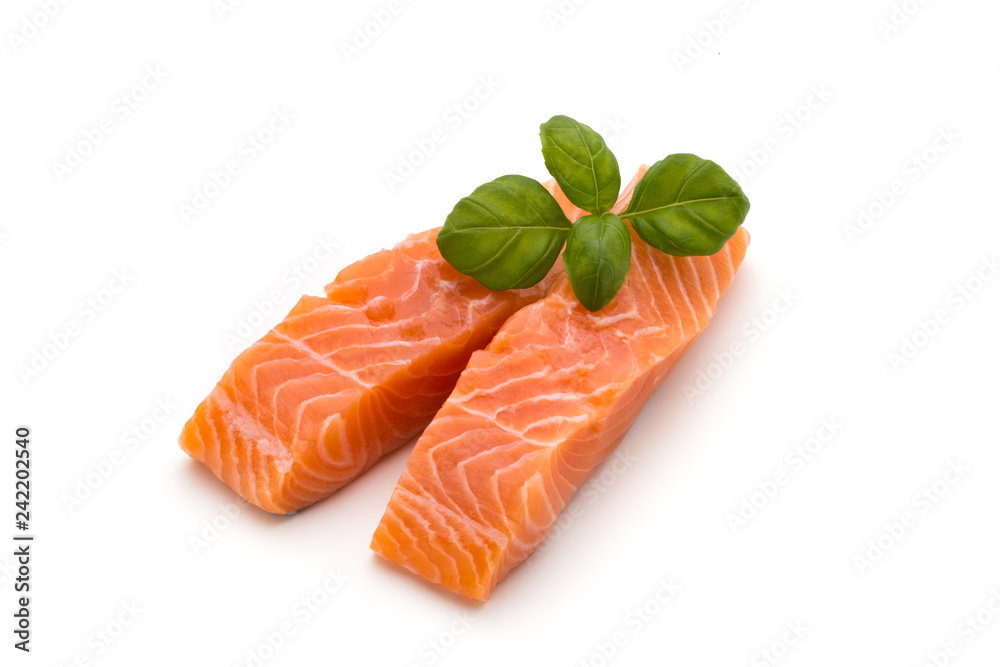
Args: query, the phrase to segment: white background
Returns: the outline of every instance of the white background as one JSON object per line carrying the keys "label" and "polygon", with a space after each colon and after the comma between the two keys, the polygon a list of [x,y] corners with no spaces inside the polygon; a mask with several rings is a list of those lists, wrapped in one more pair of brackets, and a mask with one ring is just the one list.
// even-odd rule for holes
{"label": "white background", "polygon": [[[47,21],[33,0],[4,2],[0,56],[0,310],[3,314],[3,542],[13,530],[13,440],[16,425],[33,429],[33,653],[12,650],[12,549],[1,550],[3,664],[243,665],[285,621],[295,631],[263,665],[766,664],[772,649],[782,665],[920,665],[955,641],[948,665],[995,665],[1000,653],[1000,614],[985,610],[979,632],[964,624],[1000,592],[1000,467],[996,423],[1000,286],[985,262],[1000,250],[996,200],[1000,6],[987,1],[905,3],[912,14],[887,36],[878,25],[894,12],[890,0],[677,3],[631,2],[542,3],[403,2],[387,26],[350,60],[342,49],[386,2],[246,2],[221,16],[210,0],[157,4],[104,0],[66,3]],[[466,603],[376,559],[367,546],[407,456],[407,446],[330,499],[292,517],[275,517],[246,506],[230,521],[235,495],[177,448],[177,433],[241,347],[261,335],[305,292],[317,294],[344,264],[443,221],[454,202],[481,183],[508,172],[545,178],[536,127],[561,112],[607,132],[625,175],[672,152],[694,152],[738,173],[752,204],[748,258],[711,326],[648,405],[621,447],[634,462],[577,497],[579,511],[548,548],[502,583],[486,605]],[[180,210],[233,158],[242,169],[202,212],[186,221]],[[437,127],[446,139],[394,190],[385,180]],[[295,119],[249,161],[241,145],[284,107]],[[785,457],[831,418],[842,426],[801,469]],[[304,621],[294,605],[323,584],[328,569],[348,580]],[[113,130],[67,174],[55,167],[107,118]],[[931,502],[914,497],[945,475],[951,462],[968,469]],[[923,323],[934,332],[904,364],[892,362]],[[328,235],[340,248],[317,267],[308,260]],[[745,526],[730,524],[745,498],[760,506]],[[861,207],[877,214],[861,235],[848,235]],[[772,497],[751,496],[778,472],[788,475]],[[250,335],[233,350],[225,338],[252,316]],[[663,579],[681,587],[669,603],[655,600]],[[142,611],[120,634],[116,619],[133,603]],[[262,322],[254,313],[275,289],[277,306]],[[102,290],[124,269],[128,285],[114,296]],[[908,512],[914,520],[894,537],[882,534]],[[50,356],[36,375],[23,373],[43,350]],[[148,66],[166,74],[139,91]],[[481,76],[497,83],[473,101]],[[475,106],[459,124],[449,108]],[[157,400],[174,406],[156,425]],[[141,442],[124,439],[133,427],[149,432]],[[783,289],[792,305],[771,310]],[[98,314],[85,304],[112,296]],[[733,360],[723,354],[735,342],[744,346]],[[926,170],[911,160],[928,150]],[[135,106],[123,119],[123,93]],[[315,269],[300,281],[295,266]]]}

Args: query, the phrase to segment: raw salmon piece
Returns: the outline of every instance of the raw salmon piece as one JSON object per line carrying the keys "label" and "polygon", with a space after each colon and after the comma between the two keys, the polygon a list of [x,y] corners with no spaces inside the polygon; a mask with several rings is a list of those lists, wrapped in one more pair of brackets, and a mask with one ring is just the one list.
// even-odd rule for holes
{"label": "raw salmon piece", "polygon": [[[672,257],[650,247],[633,234],[631,269],[622,290],[606,308],[591,314],[576,301],[566,275],[560,276],[545,298],[515,313],[486,348],[473,354],[454,391],[418,441],[372,540],[372,550],[429,580],[473,600],[486,601],[494,587],[530,555],[543,540],[574,492],[619,444],[647,400],[707,324],[744,257],[750,236],[742,228],[717,255],[706,257]],[[640,172],[614,210],[624,209]]]}
{"label": "raw salmon piece", "polygon": [[250,502],[273,513],[286,514],[325,498],[372,466],[379,458],[403,444],[425,427],[451,391],[472,352],[485,346],[509,315],[541,297],[561,270],[560,262],[543,282],[526,290],[493,292],[451,268],[439,253],[435,241],[438,228],[409,237],[393,249],[380,251],[344,269],[326,289],[328,298],[304,296],[281,323],[237,357],[213,391],[198,407],[180,435],[180,446]]}

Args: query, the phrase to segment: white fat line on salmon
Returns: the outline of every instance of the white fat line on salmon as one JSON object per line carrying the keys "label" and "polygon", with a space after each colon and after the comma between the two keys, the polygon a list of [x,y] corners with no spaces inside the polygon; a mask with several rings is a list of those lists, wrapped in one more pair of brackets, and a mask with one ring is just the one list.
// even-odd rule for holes
{"label": "white fat line on salmon", "polygon": [[580,487],[559,515],[544,540],[535,550],[534,557],[527,560],[525,565],[537,562],[540,554],[549,549],[553,543],[559,541],[576,521],[585,513],[587,508],[595,503],[627,472],[640,460],[630,449],[619,448],[614,456],[602,464],[599,472],[592,476]]}
{"label": "white fat line on salmon", "polygon": [[216,14],[217,18],[221,21],[225,20],[229,15],[245,4],[245,0],[213,0],[212,7]]}
{"label": "white fat line on salmon", "polygon": [[888,41],[906,25],[930,0],[904,0],[901,2],[894,2],[887,16],[878,19],[876,25],[884,41]]}
{"label": "white fat line on salmon", "polygon": [[284,617],[273,625],[271,630],[260,633],[257,643],[247,650],[246,656],[231,664],[235,667],[260,667],[276,655],[296,633],[302,627],[315,617],[344,587],[350,578],[338,568],[326,569],[323,580],[316,588],[295,600]]}
{"label": "white fat line on salmon", "polygon": [[302,256],[281,273],[275,285],[253,301],[249,310],[240,317],[234,329],[223,334],[223,340],[230,354],[244,350],[248,343],[259,338],[277,313],[279,306],[291,297],[297,299],[302,292],[303,288],[316,271],[335,257],[341,245],[329,234],[318,236],[312,247]]}
{"label": "white fat line on salmon", "polygon": [[948,125],[937,128],[934,139],[923,148],[915,152],[905,159],[900,167],[898,176],[892,179],[885,187],[876,189],[868,201],[857,208],[855,219],[842,225],[849,244],[853,245],[880,220],[910,191],[909,186],[920,181],[932,167],[957,143],[961,136],[952,126]]}
{"label": "white fat line on salmon", "polygon": [[775,121],[773,127],[774,133],[756,146],[746,149],[744,158],[738,163],[729,163],[727,170],[740,185],[744,185],[755,175],[799,133],[835,95],[826,83],[811,86],[802,102],[789,109]]}
{"label": "white fat line on salmon", "polygon": [[787,656],[791,648],[798,644],[808,631],[800,620],[786,621],[782,634],[768,646],[756,652],[751,658],[750,663],[751,667],[772,667],[777,664]]}
{"label": "white fat line on salmon", "polygon": [[675,599],[682,589],[680,585],[671,577],[658,579],[655,591],[644,600],[624,614],[620,626],[603,640],[595,642],[593,650],[587,657],[578,660],[579,667],[606,667],[632,639],[639,634]]}
{"label": "white fat line on salmon", "polygon": [[370,11],[367,19],[363,22],[356,25],[349,40],[341,40],[339,48],[347,63],[349,64],[373,43],[404,9],[409,5],[413,4],[412,0],[389,0],[383,6]]}
{"label": "white fat line on salmon", "polygon": [[958,459],[948,461],[947,467],[939,477],[913,494],[911,498],[910,507],[892,519],[883,523],[881,532],[874,538],[869,540],[864,549],[854,556],[853,563],[859,574],[863,575],[886,556],[904,537],[948,495],[952,489],[970,473],[972,469]]}
{"label": "white fat line on salmon", "polygon": [[920,667],[948,667],[962,653],[963,649],[972,643],[996,620],[1000,617],[1000,587],[994,587],[988,591],[985,603],[970,612],[960,621],[955,626],[954,635],[947,640],[937,648],[926,652],[926,661],[921,663]]}
{"label": "white fat line on salmon", "polygon": [[237,496],[233,501],[218,504],[219,512],[209,519],[204,519],[198,529],[188,537],[188,545],[195,556],[200,556],[221,538],[224,533],[234,524],[237,519],[243,515],[243,511],[250,503],[241,497]]}
{"label": "white fat line on salmon", "polygon": [[721,352],[714,353],[712,363],[697,372],[696,381],[684,385],[683,392],[688,404],[693,404],[695,400],[707,391],[730,369],[735,365],[737,359],[745,354],[749,345],[760,339],[782,316],[790,311],[792,307],[799,299],[798,295],[793,294],[790,288],[778,289],[772,304],[757,315],[746,321],[740,328],[742,338],[732,342]]}
{"label": "white fat line on salmon", "polygon": [[1000,265],[995,254],[989,257],[983,257],[977,269],[967,278],[946,293],[945,304],[935,309],[929,317],[919,319],[909,332],[901,338],[899,347],[887,352],[887,360],[891,369],[898,373],[902,367],[910,363],[940,334],[944,327],[953,321],[953,316],[962,311],[1000,272]]}
{"label": "white fat line on salmon", "polygon": [[458,130],[481,106],[484,102],[492,97],[501,84],[493,75],[481,75],[472,89],[443,112],[441,123],[423,136],[413,140],[414,149],[401,153],[397,157],[397,168],[384,171],[383,177],[390,192],[394,191],[417,171],[449,138],[450,134]]}
{"label": "white fat line on salmon", "polygon": [[91,498],[97,490],[104,486],[110,479],[140,448],[146,442],[176,413],[178,407],[171,398],[157,398],[151,411],[141,420],[122,432],[119,439],[119,446],[114,448],[106,455],[90,465],[91,469],[74,480],[71,491],[61,493],[61,501],[68,514],[72,514],[83,506],[85,502]]}
{"label": "white fat line on salmon", "polygon": [[74,310],[73,316],[64,324],[47,334],[45,342],[29,351],[25,362],[18,365],[16,370],[23,384],[27,386],[52,364],[99,316],[105,312],[134,281],[134,276],[129,268],[113,269],[110,278],[103,287],[80,301]]}
{"label": "white fat line on salmon", "polygon": [[726,514],[726,523],[735,534],[748,525],[791,481],[795,474],[799,473],[832,442],[845,427],[835,415],[823,419],[814,434],[803,442],[795,445],[787,451],[782,464],[762,480],[757,482],[754,491],[740,498],[735,509]]}
{"label": "white fat line on salmon", "polygon": [[428,667],[437,663],[457,642],[471,627],[477,619],[468,610],[456,614],[451,622],[434,637],[424,642],[417,651],[418,660],[408,663],[408,667]]}
{"label": "white fat line on salmon", "polygon": [[126,120],[149,98],[151,93],[159,88],[169,75],[157,64],[146,66],[138,81],[113,99],[107,114],[81,131],[80,138],[70,142],[64,147],[61,158],[51,161],[51,167],[57,182],[61,183],[84,163],[119,127]]}
{"label": "white fat line on salmon", "polygon": [[7,35],[12,51],[16,54],[33,39],[59,15],[63,7],[69,4],[70,0],[36,0],[37,9],[21,17],[20,24],[17,30],[9,30]]}
{"label": "white fat line on salmon", "polygon": [[85,638],[84,650],[79,651],[69,660],[59,663],[59,667],[91,667],[96,664],[95,659],[100,658],[133,626],[142,615],[146,613],[146,609],[138,602],[134,600],[121,602],[118,610],[114,612],[109,620]]}
{"label": "white fat line on salmon", "polygon": [[[699,29],[689,34],[684,47],[674,50],[671,55],[678,73],[683,73],[686,67],[693,65],[699,58],[710,50],[716,42],[737,19],[754,5],[759,4],[754,0],[730,0],[724,8],[702,21]],[[734,10],[730,5],[735,6]]]}
{"label": "white fat line on salmon", "polygon": [[183,201],[178,204],[178,211],[184,223],[189,223],[208,209],[211,204],[244,172],[244,168],[251,163],[274,143],[279,136],[288,129],[297,117],[287,106],[273,107],[270,117],[258,129],[244,137],[237,146],[235,154],[223,162],[218,169],[211,169],[201,183],[193,189],[193,195],[190,201]]}

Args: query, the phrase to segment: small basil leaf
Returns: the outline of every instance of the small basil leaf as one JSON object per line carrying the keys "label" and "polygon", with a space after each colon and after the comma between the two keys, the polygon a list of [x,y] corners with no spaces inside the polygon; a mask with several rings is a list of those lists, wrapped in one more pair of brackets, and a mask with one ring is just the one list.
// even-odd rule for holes
{"label": "small basil leaf", "polygon": [[539,182],[523,176],[507,175],[480,186],[456,204],[437,237],[437,245],[444,258],[459,272],[471,276],[491,290],[522,289],[536,284],[547,274],[560,254],[571,224],[554,198]]}
{"label": "small basil leaf", "polygon": [[558,115],[541,125],[540,134],[545,165],[550,174],[555,178],[566,197],[579,208],[598,214],[608,212],[615,204],[620,190],[621,178],[617,160],[600,135],[588,126],[580,123],[566,116]]}
{"label": "small basil leaf", "polygon": [[708,255],[717,253],[735,233],[745,219],[751,205],[738,183],[717,164],[690,154],[675,154],[655,163],[647,172],[635,188],[631,201],[622,216],[630,221],[637,234],[647,243],[664,252],[675,256]]}
{"label": "small basil leaf", "polygon": [[593,215],[583,217],[575,223],[568,237],[564,259],[567,275],[574,292],[581,304],[591,312],[599,311],[611,302],[624,283],[631,264],[631,240],[627,225],[618,215],[608,213],[601,216]]}

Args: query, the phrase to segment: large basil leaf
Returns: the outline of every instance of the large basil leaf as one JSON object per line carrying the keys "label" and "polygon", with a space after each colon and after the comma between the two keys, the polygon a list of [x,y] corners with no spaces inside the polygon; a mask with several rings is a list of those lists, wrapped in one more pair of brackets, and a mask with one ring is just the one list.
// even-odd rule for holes
{"label": "large basil leaf", "polygon": [[615,214],[607,213],[602,216],[592,215],[583,217],[574,224],[569,234],[564,259],[567,275],[575,294],[582,305],[592,312],[599,311],[611,302],[624,283],[631,264],[631,238],[625,222]]}
{"label": "large basil leaf", "polygon": [[554,198],[539,182],[523,176],[507,175],[480,186],[456,204],[437,237],[437,245],[444,258],[459,272],[473,277],[491,290],[521,289],[537,284],[549,271],[558,257],[572,225]]}
{"label": "large basil leaf", "polygon": [[639,236],[646,242],[664,252],[675,256],[708,255],[718,252],[735,233],[749,211],[750,203],[738,183],[717,164],[690,154],[674,154],[653,165],[637,185],[630,203],[621,217],[628,219]]}
{"label": "large basil leaf", "polygon": [[600,135],[589,127],[563,115],[556,115],[540,126],[540,134],[545,165],[550,174],[554,177],[567,198],[578,207],[592,213],[599,214],[609,211],[615,204],[620,190],[621,178],[617,160]]}

